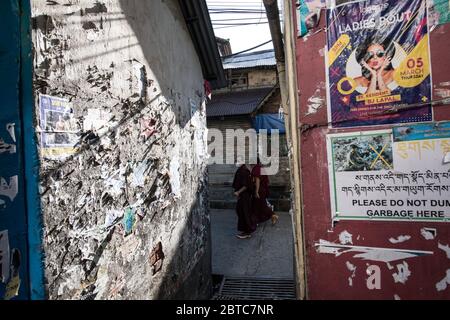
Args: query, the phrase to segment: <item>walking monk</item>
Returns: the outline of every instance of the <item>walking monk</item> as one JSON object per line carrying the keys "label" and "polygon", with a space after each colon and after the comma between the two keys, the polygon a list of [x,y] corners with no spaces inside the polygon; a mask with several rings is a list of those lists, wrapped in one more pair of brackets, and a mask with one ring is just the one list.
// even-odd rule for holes
{"label": "walking monk", "polygon": [[256,223],[261,223],[271,219],[273,226],[277,223],[279,217],[274,213],[267,203],[267,199],[269,195],[269,180],[268,176],[262,174],[262,168],[260,160],[258,158],[257,163],[253,168],[251,175],[253,180],[254,194],[252,200],[252,206],[253,214],[256,220]]}
{"label": "walking monk", "polygon": [[252,186],[251,175],[250,171],[244,163],[238,163],[239,168],[235,174],[234,180],[232,186],[235,192],[234,193],[238,200],[237,201],[236,210],[238,218],[238,230],[240,233],[236,236],[240,239],[245,239],[250,238],[252,233],[256,230],[256,224],[252,216],[251,205],[251,190]]}

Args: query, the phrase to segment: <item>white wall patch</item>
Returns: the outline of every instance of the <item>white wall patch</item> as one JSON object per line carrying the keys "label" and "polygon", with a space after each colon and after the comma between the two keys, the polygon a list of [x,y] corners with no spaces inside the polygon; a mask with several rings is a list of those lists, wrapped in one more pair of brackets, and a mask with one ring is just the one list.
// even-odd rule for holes
{"label": "white wall patch", "polygon": [[421,234],[425,240],[431,240],[435,239],[435,238],[437,234],[437,230],[434,228],[426,228],[426,227],[421,229]]}
{"label": "white wall patch", "polygon": [[352,239],[352,234],[345,230],[346,231],[341,232],[339,236],[339,240],[341,244],[353,244]]}
{"label": "white wall patch", "polygon": [[447,287],[449,284],[450,286],[450,270],[449,268],[446,272],[446,276],[440,281],[437,284],[436,282],[436,287],[437,291],[442,291],[448,288]]}
{"label": "white wall patch", "polygon": [[411,239],[411,236],[407,235],[402,235],[395,238],[390,238],[389,241],[394,244],[399,243],[401,243],[407,241]]}
{"label": "white wall patch", "polygon": [[446,252],[447,258],[449,258],[450,260],[450,249],[449,245],[445,245],[445,246],[440,243],[438,243],[438,248]]}
{"label": "white wall patch", "polygon": [[349,278],[348,276],[349,286],[353,286],[353,278],[355,277],[356,273],[356,266],[355,266],[351,263],[348,261],[347,260],[346,265],[348,270],[352,272],[351,276]]}

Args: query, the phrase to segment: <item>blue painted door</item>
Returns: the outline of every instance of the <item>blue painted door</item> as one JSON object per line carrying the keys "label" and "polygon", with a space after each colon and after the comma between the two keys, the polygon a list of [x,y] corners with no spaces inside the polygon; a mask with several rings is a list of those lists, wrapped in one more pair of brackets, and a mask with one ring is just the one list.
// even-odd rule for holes
{"label": "blue painted door", "polygon": [[2,32],[0,32],[0,252],[0,299],[26,299],[30,298],[28,263],[28,234],[25,177],[23,133],[21,63],[21,9],[19,0],[0,0],[0,19],[2,26]]}

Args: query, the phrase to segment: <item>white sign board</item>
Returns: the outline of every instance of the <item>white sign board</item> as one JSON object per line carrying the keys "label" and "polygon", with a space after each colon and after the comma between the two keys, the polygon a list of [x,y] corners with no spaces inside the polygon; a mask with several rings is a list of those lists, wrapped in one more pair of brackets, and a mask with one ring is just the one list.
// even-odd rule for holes
{"label": "white sign board", "polygon": [[425,124],[397,127],[392,130],[376,131],[369,131],[328,135],[327,140],[329,167],[332,214],[333,220],[387,220],[410,221],[450,221],[450,164],[445,161],[446,154],[450,151],[450,121],[439,125],[431,124]]}

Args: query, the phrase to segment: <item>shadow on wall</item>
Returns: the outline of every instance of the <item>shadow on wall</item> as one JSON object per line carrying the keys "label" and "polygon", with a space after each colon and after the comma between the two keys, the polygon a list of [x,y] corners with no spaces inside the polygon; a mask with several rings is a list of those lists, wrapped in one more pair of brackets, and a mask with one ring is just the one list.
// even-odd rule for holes
{"label": "shadow on wall", "polygon": [[[203,99],[204,95],[202,79],[202,72],[200,63],[192,63],[199,60],[186,26],[185,21],[177,1],[162,1],[120,0],[121,8],[129,25],[132,29],[145,58],[156,80],[159,84],[162,95],[175,101],[180,101],[183,105],[176,105],[172,107],[177,115],[177,124],[183,128],[187,125],[191,117],[191,107],[187,97],[195,93],[195,100]],[[152,18],[145,14],[152,12]],[[184,32],[180,32],[179,28],[183,28]],[[196,79],[200,79],[200,83],[196,83]]]}
{"label": "shadow on wall", "polygon": [[[191,119],[191,109],[188,101],[182,97],[174,98],[181,93],[185,97],[194,94],[196,99],[203,99],[203,92],[198,90],[203,87],[203,83],[195,83],[195,79],[202,79],[202,70],[198,60],[196,52],[177,1],[160,1],[120,0],[120,4],[128,23],[133,30],[146,60],[160,86],[161,94],[166,97],[186,104],[172,106],[174,112],[177,116],[177,125],[184,129]],[[198,189],[196,198],[190,207],[186,208],[181,204],[176,205],[176,210],[180,211],[176,216],[185,218],[185,224],[179,233],[172,236],[179,238],[175,251],[170,253],[171,260],[163,258],[168,255],[164,246],[168,239],[162,239],[161,243],[152,248],[148,248],[153,271],[153,277],[160,286],[156,295],[155,299],[208,299],[212,296],[210,223],[208,210],[206,180],[200,178],[197,186],[192,187]],[[159,219],[163,223],[176,224],[176,221],[167,220],[169,212],[165,211],[155,219]],[[166,17],[159,19],[149,19],[146,12],[152,12],[154,17]],[[185,32],[180,32],[176,27],[182,27]]]}

